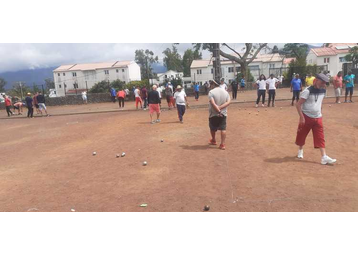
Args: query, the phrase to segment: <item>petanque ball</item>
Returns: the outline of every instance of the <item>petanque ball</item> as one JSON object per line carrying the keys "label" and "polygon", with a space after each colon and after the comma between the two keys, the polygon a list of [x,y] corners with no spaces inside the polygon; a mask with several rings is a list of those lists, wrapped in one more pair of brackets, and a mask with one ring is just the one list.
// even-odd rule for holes
{"label": "petanque ball", "polygon": [[94,156],[98,153],[95,152],[93,152],[93,156]]}
{"label": "petanque ball", "polygon": [[146,166],[147,164],[147,162],[145,160],[143,163],[143,166]]}
{"label": "petanque ball", "polygon": [[205,205],[204,207],[204,211],[209,211],[210,210],[210,206],[209,205]]}

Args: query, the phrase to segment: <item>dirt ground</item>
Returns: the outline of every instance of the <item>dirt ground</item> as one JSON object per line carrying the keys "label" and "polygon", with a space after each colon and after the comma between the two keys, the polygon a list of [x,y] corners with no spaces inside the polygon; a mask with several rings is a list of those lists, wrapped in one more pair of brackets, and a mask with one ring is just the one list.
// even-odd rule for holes
{"label": "dirt ground", "polygon": [[[205,204],[210,206],[210,211],[358,211],[358,179],[357,154],[358,124],[357,103],[334,105],[334,99],[325,99],[323,110],[327,150],[328,155],[338,159],[334,166],[320,166],[320,152],[313,148],[312,133],[308,136],[303,160],[296,159],[297,147],[294,143],[298,120],[296,109],[290,106],[288,101],[279,101],[276,108],[254,108],[252,103],[232,104],[229,109],[226,151],[219,150],[217,146],[209,146],[208,109],[188,109],[184,117],[185,124],[178,123],[176,111],[164,111],[161,117],[162,123],[153,125],[149,124],[149,113],[145,111],[121,111],[98,114],[55,116],[45,118],[0,120],[1,159],[0,168],[0,211],[97,211],[130,211],[141,212],[164,211],[202,211]],[[125,157],[115,157],[123,152],[127,153]],[[141,164],[147,160],[147,167]],[[148,207],[140,207],[145,202]]]}

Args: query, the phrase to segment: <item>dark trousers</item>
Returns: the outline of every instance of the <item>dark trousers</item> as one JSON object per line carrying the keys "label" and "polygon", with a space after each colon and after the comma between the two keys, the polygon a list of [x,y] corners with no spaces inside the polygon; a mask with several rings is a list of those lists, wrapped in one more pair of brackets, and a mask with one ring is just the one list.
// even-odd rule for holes
{"label": "dark trousers", "polygon": [[266,90],[258,90],[258,97],[256,103],[257,105],[260,101],[260,97],[262,97],[262,104],[266,103],[265,102],[265,98]]}
{"label": "dark trousers", "polygon": [[122,107],[124,107],[124,98],[120,97],[118,97],[119,105],[120,109]]}
{"label": "dark trousers", "polygon": [[114,102],[115,104],[116,99],[115,101],[115,96],[111,96],[113,104]]}
{"label": "dark trousers", "polygon": [[295,99],[296,99],[296,101],[297,103],[299,99],[300,91],[298,90],[293,90],[292,104]]}
{"label": "dark trousers", "polygon": [[195,91],[195,98],[196,100],[199,99],[199,92],[197,91]]}
{"label": "dark trousers", "polygon": [[269,106],[271,101],[272,101],[272,105],[274,105],[275,98],[276,92],[276,90],[275,89],[271,89],[270,91],[269,89],[269,95],[268,104]]}
{"label": "dark trousers", "polygon": [[13,115],[13,113],[10,108],[10,106],[6,106],[6,110],[9,118],[11,115]]}
{"label": "dark trousers", "polygon": [[33,117],[33,107],[28,107],[28,112],[27,117]]}
{"label": "dark trousers", "polygon": [[208,95],[208,89],[205,85],[205,94]]}
{"label": "dark trousers", "polygon": [[185,109],[186,109],[185,105],[178,105],[177,103],[177,108],[179,120],[182,121],[183,121],[183,117],[185,113]]}
{"label": "dark trousers", "polygon": [[233,89],[232,91],[232,95],[233,99],[236,99],[237,97],[237,89]]}
{"label": "dark trousers", "polygon": [[148,104],[148,99],[146,98],[142,98],[142,100],[144,103],[144,108],[147,108]]}

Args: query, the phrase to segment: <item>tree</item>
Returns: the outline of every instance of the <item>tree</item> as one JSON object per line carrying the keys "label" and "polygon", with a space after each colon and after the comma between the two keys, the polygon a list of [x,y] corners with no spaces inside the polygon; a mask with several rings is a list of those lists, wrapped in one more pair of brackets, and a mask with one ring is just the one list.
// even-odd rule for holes
{"label": "tree", "polygon": [[287,58],[288,57],[292,57],[296,58],[297,61],[301,62],[306,61],[306,58],[308,54],[308,50],[309,48],[307,44],[301,43],[289,43],[284,45],[283,51]]}
{"label": "tree", "polygon": [[126,87],[125,82],[118,80],[112,81],[110,84],[108,81],[104,80],[95,84],[89,91],[91,93],[109,93],[111,87],[113,87],[116,91],[118,90],[125,89]]}
{"label": "tree", "polygon": [[271,51],[272,55],[273,54],[279,53],[279,50],[277,45],[274,45],[274,46]]}
{"label": "tree", "polygon": [[193,60],[202,59],[202,55],[200,51],[199,53],[199,50],[196,50],[188,49],[184,52],[182,64],[184,73],[185,78],[190,76],[190,68],[193,61]]}
{"label": "tree", "polygon": [[34,93],[40,92],[40,90],[39,86],[35,83],[33,83],[32,90],[33,94]]}
{"label": "tree", "polygon": [[55,85],[54,81],[50,78],[48,78],[44,80],[45,82],[46,90],[49,91],[51,89],[55,89]]}
{"label": "tree", "polygon": [[13,88],[9,91],[9,93],[11,96],[15,96],[23,98],[27,93],[31,93],[31,89],[23,82],[16,82],[13,84]]}
{"label": "tree", "polygon": [[178,52],[176,47],[173,43],[172,48],[172,49],[167,48],[167,49],[163,51],[164,56],[165,56],[163,60],[164,64],[167,68],[169,70],[178,71],[176,72],[181,72],[183,71],[182,58]]}
{"label": "tree", "polygon": [[356,47],[350,48],[349,52],[350,53],[346,55],[345,58],[347,61],[351,61],[354,69],[357,66],[358,62],[358,46],[354,46]]}
{"label": "tree", "polygon": [[158,56],[154,57],[154,53],[151,51],[147,49],[145,51],[142,49],[135,51],[135,61],[141,68],[141,78],[144,79],[153,79],[155,75],[154,76],[153,71],[151,67],[151,64],[159,62],[158,61]]}
{"label": "tree", "polygon": [[6,80],[1,77],[0,78],[0,92],[4,92],[5,90],[5,85],[8,83],[5,81]]}
{"label": "tree", "polygon": [[[232,55],[225,52],[220,49],[220,52],[219,50],[221,56],[237,63],[240,64],[241,73],[246,75],[247,77],[248,71],[248,67],[251,62],[256,58],[260,51],[266,47],[267,47],[267,43],[254,44],[250,43],[245,43],[245,45],[242,49],[243,53],[238,52],[227,44],[223,42],[223,46],[225,46],[237,55]],[[214,48],[214,44],[212,43],[195,43],[194,46],[195,49],[199,49],[201,48],[204,50],[208,50],[213,53]]]}

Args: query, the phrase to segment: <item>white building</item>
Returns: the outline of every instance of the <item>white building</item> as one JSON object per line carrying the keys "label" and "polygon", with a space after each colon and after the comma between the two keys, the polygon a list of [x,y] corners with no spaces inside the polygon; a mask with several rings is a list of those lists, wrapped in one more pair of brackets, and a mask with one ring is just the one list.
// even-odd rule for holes
{"label": "white building", "polygon": [[[253,62],[249,64],[249,68],[251,73],[256,80],[260,74],[264,74],[267,77],[272,73],[279,76],[281,68],[286,68],[293,59],[291,58],[284,58],[278,54],[258,54],[256,58]],[[192,82],[197,82],[203,85],[207,81],[213,78],[214,74],[213,63],[211,60],[194,60],[191,65],[191,76]],[[222,76],[226,82],[230,83],[233,79],[237,77],[237,74],[241,72],[240,64],[226,59],[222,59],[221,62]]]}
{"label": "white building", "polygon": [[178,78],[183,79],[184,75],[183,72],[177,72],[172,70],[168,70],[167,72],[162,73],[158,73],[157,76],[159,78],[155,79],[151,79],[150,82],[152,84],[157,84],[157,83],[161,84],[165,82],[166,80],[170,80]]}
{"label": "white building", "polygon": [[340,71],[342,71],[342,67],[344,63],[350,63],[345,60],[345,56],[349,53],[350,48],[358,45],[357,43],[330,43],[327,47],[315,48],[311,49],[306,59],[307,64],[311,65],[315,64],[319,66],[326,65],[332,76],[336,75]]}
{"label": "white building", "polygon": [[57,96],[64,96],[67,94],[73,94],[76,90],[81,91],[92,88],[97,82],[106,81],[112,82],[118,79],[127,83],[141,80],[140,66],[133,61],[116,61],[114,62],[93,63],[83,64],[79,64],[63,65],[57,68],[53,71],[55,86]]}

